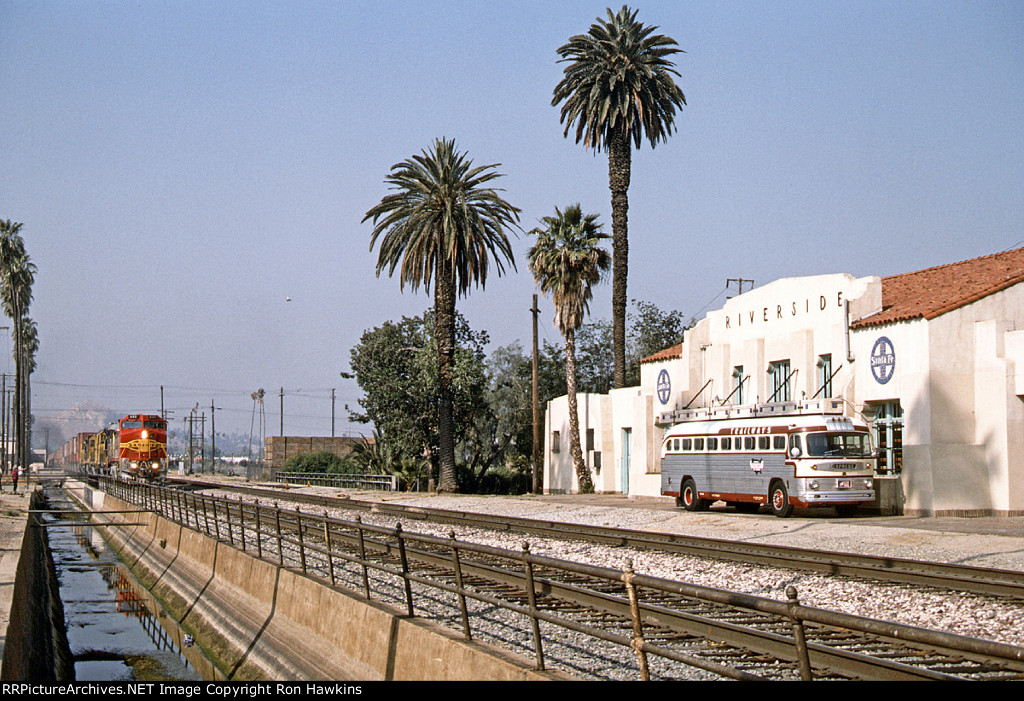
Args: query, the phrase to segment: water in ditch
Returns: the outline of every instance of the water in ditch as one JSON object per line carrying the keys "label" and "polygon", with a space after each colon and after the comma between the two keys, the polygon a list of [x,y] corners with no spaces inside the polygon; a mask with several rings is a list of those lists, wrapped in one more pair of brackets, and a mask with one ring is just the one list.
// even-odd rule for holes
{"label": "water in ditch", "polygon": [[[213,666],[172,617],[134,577],[96,530],[88,525],[71,525],[70,521],[79,519],[46,514],[45,521],[55,524],[48,528],[48,538],[59,582],[68,640],[75,662],[76,681],[197,681],[213,679]],[[53,492],[47,494],[55,511],[70,509],[72,505]]]}

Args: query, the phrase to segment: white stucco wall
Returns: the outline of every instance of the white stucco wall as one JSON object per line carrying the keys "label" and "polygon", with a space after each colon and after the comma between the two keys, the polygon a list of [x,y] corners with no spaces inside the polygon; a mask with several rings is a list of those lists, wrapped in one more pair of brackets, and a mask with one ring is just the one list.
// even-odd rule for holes
{"label": "white stucco wall", "polygon": [[[640,387],[614,390],[607,395],[580,395],[582,439],[588,427],[595,429],[595,451],[601,452],[601,469],[593,471],[596,488],[603,492],[627,491],[632,497],[660,496],[660,444],[665,428],[657,422],[665,412],[720,405],[733,390],[733,369],[740,365],[750,378],[745,403],[767,400],[770,393],[768,367],[775,360],[789,360],[792,371],[792,399],[811,398],[819,388],[816,367],[820,355],[832,355],[833,395],[845,399],[846,413],[871,421],[877,403],[899,401],[903,411],[903,473],[899,480],[886,481],[884,488],[906,513],[1024,514],[1024,285],[1014,286],[937,317],[849,329],[849,324],[881,310],[881,279],[837,274],[780,280],[731,299],[688,331],[677,356],[640,365]],[[550,403],[545,446],[545,490],[567,492],[577,491],[568,445],[567,403],[564,397]],[[872,355],[881,347],[891,351],[891,362],[873,368]],[[628,478],[623,480],[623,439],[630,439]],[[552,431],[559,431],[564,444],[559,454],[550,453]],[[594,452],[588,452],[588,466],[593,468]]]}
{"label": "white stucco wall", "polygon": [[[886,400],[899,400],[904,412],[904,472],[901,480],[906,512],[964,514],[1012,513],[1024,510],[1024,407],[1018,395],[1024,387],[1018,380],[1018,369],[1024,360],[1024,336],[1016,329],[1024,327],[1024,286],[1018,285],[937,317],[859,329],[852,334],[854,353],[862,359],[855,382],[859,407]],[[883,384],[871,372],[870,358],[874,346],[883,336],[891,342],[895,358],[892,379]]]}

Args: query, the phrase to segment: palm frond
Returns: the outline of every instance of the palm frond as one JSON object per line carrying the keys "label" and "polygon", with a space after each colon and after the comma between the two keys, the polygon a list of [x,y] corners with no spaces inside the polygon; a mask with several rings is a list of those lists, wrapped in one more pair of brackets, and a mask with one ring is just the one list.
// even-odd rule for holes
{"label": "palm frond", "polygon": [[597,151],[607,149],[614,133],[622,130],[639,149],[645,135],[653,147],[673,133],[676,108],[686,104],[685,96],[672,77],[680,75],[668,57],[683,52],[671,37],[654,33],[657,27],[644,25],[636,20],[637,12],[624,6],[617,14],[608,9],[608,20],[598,18],[587,33],[574,36],[557,51],[566,65],[562,79],[555,88],[551,105],[562,103],[560,118],[565,127],[564,136],[575,126],[575,141]]}

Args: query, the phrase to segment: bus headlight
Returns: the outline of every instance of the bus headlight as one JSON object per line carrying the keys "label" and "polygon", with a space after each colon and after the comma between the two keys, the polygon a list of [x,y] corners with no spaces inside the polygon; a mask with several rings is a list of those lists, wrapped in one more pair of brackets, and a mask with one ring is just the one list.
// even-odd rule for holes
{"label": "bus headlight", "polygon": [[864,483],[864,488],[867,489],[872,489],[873,487],[873,483],[872,479],[866,479]]}
{"label": "bus headlight", "polygon": [[812,480],[808,482],[808,487],[813,490],[817,490],[819,486],[817,480]]}

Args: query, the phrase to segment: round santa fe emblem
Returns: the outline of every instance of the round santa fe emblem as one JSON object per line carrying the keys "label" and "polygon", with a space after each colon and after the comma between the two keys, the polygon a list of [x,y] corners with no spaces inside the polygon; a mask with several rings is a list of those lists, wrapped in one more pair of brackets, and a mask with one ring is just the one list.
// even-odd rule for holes
{"label": "round santa fe emblem", "polygon": [[666,369],[662,369],[659,374],[657,380],[657,392],[659,400],[662,404],[667,404],[669,400],[671,392],[671,384],[669,375]]}
{"label": "round santa fe emblem", "polygon": [[895,368],[895,356],[894,347],[892,343],[888,338],[883,336],[877,339],[871,351],[870,362],[872,373],[877,382],[881,384],[885,384],[892,378]]}

